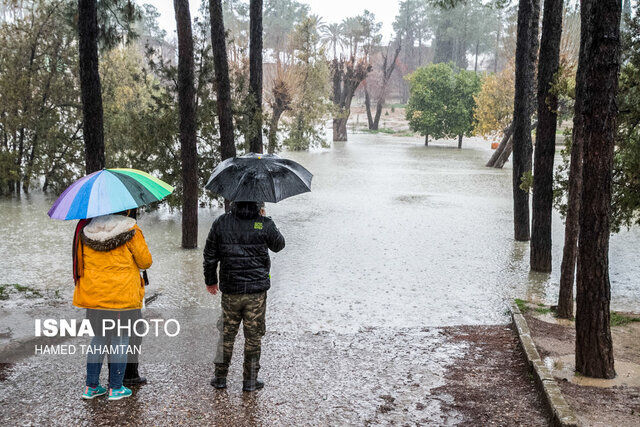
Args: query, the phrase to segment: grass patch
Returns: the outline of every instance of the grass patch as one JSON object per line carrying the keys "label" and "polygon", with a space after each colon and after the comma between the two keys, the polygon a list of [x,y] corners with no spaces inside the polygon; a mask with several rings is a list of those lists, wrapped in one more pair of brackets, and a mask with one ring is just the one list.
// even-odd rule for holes
{"label": "grass patch", "polygon": [[403,130],[405,131],[400,131],[396,132],[395,136],[407,137],[411,137],[415,136],[415,133],[410,130]]}
{"label": "grass patch", "polygon": [[640,317],[636,317],[623,314],[616,312],[611,312],[610,319],[610,326],[623,326],[633,322],[640,322]]}
{"label": "grass patch", "polygon": [[395,103],[387,106],[387,108],[406,108],[406,104],[400,103]]}
{"label": "grass patch", "polygon": [[0,285],[0,300],[6,300],[10,297],[9,296],[7,292],[7,285]]}
{"label": "grass patch", "polygon": [[381,128],[377,131],[380,133],[391,134],[395,134],[396,132],[396,131],[390,128]]}
{"label": "grass patch", "polygon": [[43,297],[43,296],[39,291],[32,288],[28,286],[25,286],[17,284],[14,284],[10,286],[12,286],[19,292],[24,294],[26,298],[34,298]]}
{"label": "grass patch", "polygon": [[395,134],[396,132],[395,130],[388,128],[380,128],[376,130],[368,129],[369,128],[364,128],[360,130],[365,133],[376,134],[380,133],[387,134]]}
{"label": "grass patch", "polygon": [[516,298],[515,301],[516,304],[522,314],[523,314],[529,311],[530,310],[530,306],[529,308],[527,301],[520,299]]}
{"label": "grass patch", "polygon": [[550,308],[544,307],[536,307],[534,311],[537,313],[542,314],[548,314],[553,312],[554,311]]}

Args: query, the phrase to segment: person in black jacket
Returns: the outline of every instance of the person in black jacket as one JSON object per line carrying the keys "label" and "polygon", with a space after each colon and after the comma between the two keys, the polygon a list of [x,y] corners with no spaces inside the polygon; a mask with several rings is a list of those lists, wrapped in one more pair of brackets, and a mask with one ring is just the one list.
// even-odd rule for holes
{"label": "person in black jacket", "polygon": [[[245,340],[243,379],[243,391],[252,391],[262,388],[265,384],[257,378],[260,365],[261,339],[265,332],[266,293],[270,286],[270,260],[268,250],[278,252],[284,248],[285,240],[271,219],[262,215],[260,206],[255,202],[233,202],[230,211],[217,218],[212,225],[204,250],[204,274],[208,292],[215,295],[220,289],[221,295],[222,315],[218,323],[222,338],[215,361],[215,376],[211,383],[215,388],[226,388],[226,378],[236,335],[242,321]],[[218,265],[220,266],[218,279]]]}

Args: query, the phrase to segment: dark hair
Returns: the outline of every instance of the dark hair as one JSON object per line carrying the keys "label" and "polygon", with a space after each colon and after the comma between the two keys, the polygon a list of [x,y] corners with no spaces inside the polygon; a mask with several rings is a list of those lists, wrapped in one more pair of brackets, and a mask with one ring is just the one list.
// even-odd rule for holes
{"label": "dark hair", "polygon": [[258,202],[250,201],[238,201],[232,203],[232,210],[238,217],[247,219],[254,218],[259,216],[261,206]]}
{"label": "dark hair", "polygon": [[135,219],[137,219],[138,209],[136,208],[132,208],[134,209],[130,209],[115,213],[114,215],[120,215],[128,217]]}

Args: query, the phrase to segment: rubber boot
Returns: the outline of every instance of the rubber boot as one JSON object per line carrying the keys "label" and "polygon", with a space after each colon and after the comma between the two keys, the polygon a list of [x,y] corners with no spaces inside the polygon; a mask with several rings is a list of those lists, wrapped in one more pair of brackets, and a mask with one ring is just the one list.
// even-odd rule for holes
{"label": "rubber boot", "polygon": [[258,390],[263,388],[264,386],[264,382],[257,378],[256,379],[244,380],[243,383],[243,391],[248,392],[250,392]]}
{"label": "rubber boot", "polygon": [[219,389],[223,389],[227,388],[226,377],[214,377],[211,381],[210,383],[214,388]]}
{"label": "rubber boot", "polygon": [[210,383],[214,388],[218,389],[222,389],[226,388],[226,380],[228,369],[228,363],[215,363],[215,373],[213,378]]}
{"label": "rubber boot", "polygon": [[248,357],[245,356],[243,375],[243,391],[250,392],[258,390],[264,388],[264,382],[258,378],[258,373],[260,368],[259,361],[259,353],[257,357],[253,355]]}
{"label": "rubber boot", "polygon": [[129,386],[142,385],[147,383],[147,378],[139,376],[138,367],[138,363],[127,363],[124,376],[123,383],[125,386]]}

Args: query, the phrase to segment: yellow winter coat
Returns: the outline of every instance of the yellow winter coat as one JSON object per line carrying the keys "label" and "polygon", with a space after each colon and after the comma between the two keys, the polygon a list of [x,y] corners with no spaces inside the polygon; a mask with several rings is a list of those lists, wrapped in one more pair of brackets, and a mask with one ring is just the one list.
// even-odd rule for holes
{"label": "yellow winter coat", "polygon": [[105,215],[91,220],[82,231],[78,252],[79,262],[82,266],[80,276],[76,284],[73,301],[76,307],[96,309],[118,310],[141,309],[145,291],[144,284],[139,270],[149,268],[152,263],[152,258],[142,233],[134,219],[119,215]]}

